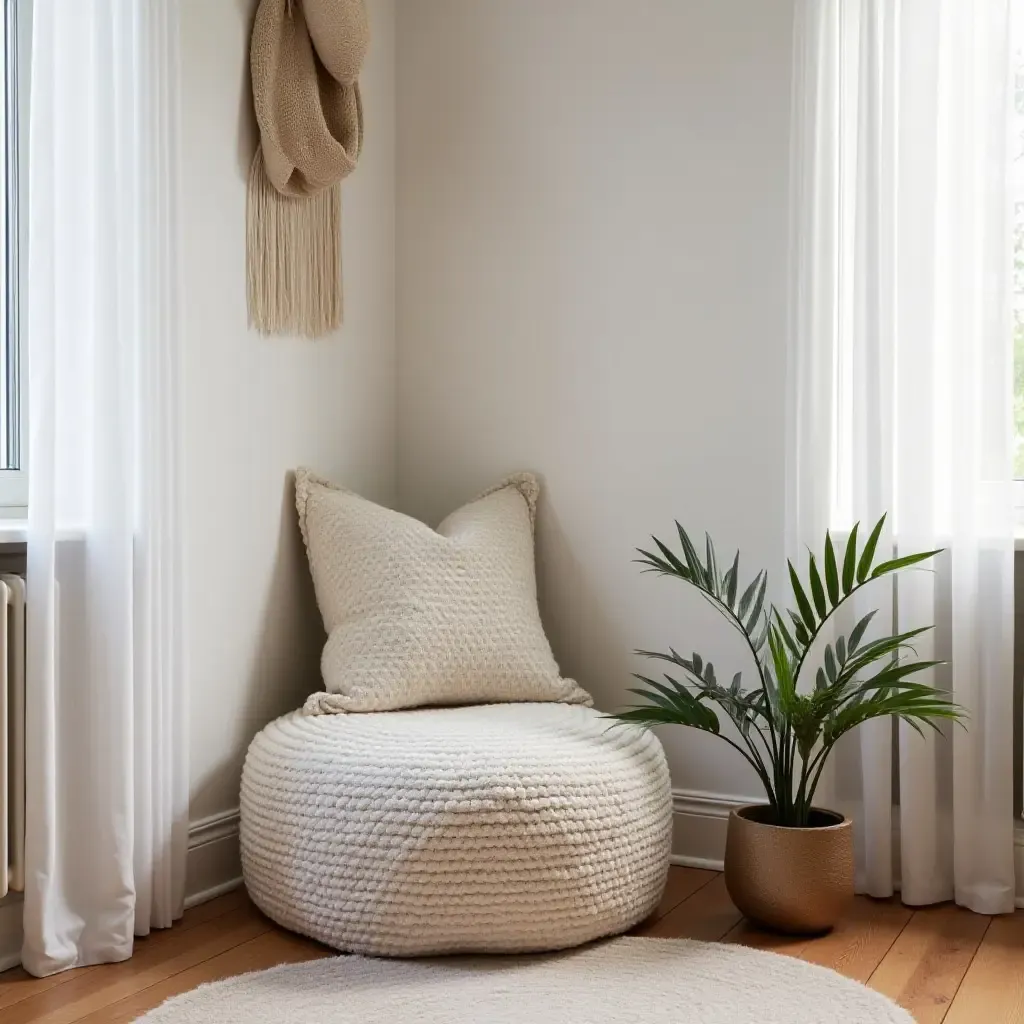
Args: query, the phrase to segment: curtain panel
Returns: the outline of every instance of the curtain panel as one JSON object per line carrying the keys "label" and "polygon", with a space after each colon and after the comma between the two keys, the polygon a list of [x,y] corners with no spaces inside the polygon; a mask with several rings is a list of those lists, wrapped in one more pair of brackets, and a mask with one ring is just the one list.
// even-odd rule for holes
{"label": "curtain panel", "polygon": [[826,528],[840,532],[889,512],[883,543],[900,553],[943,547],[932,571],[905,573],[894,589],[881,584],[868,599],[886,625],[903,631],[936,624],[916,645],[919,657],[947,662],[921,679],[948,689],[967,712],[966,726],[920,737],[903,723],[871,722],[837,754],[829,782],[833,799],[856,818],[859,891],[888,896],[898,884],[905,903],[922,904],[951,899],[982,913],[1004,913],[1014,907],[1013,828],[1013,612],[1011,128],[1014,97],[1011,72],[1012,0],[798,0],[795,43],[792,179],[792,256],[787,463],[787,548],[794,561],[820,545]]}
{"label": "curtain panel", "polygon": [[130,957],[134,935],[169,925],[182,913],[188,813],[188,759],[182,660],[179,431],[178,108],[177,4],[166,0],[34,0],[32,26],[27,344],[30,416],[26,747],[27,834],[23,964],[34,975]]}

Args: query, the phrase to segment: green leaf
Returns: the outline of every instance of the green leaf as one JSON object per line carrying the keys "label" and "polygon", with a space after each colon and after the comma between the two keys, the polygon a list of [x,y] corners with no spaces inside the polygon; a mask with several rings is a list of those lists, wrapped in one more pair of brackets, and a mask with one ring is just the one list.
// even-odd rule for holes
{"label": "green leaf", "polygon": [[721,582],[718,575],[716,558],[713,543],[708,532],[706,535],[707,574],[710,591],[717,597],[721,595]]}
{"label": "green leaf", "polygon": [[801,615],[809,631],[813,634],[816,624],[815,616],[792,562],[787,561],[792,589]]}
{"label": "green leaf", "polygon": [[720,727],[718,717],[712,709],[701,702],[682,685],[667,676],[672,688],[668,688],[647,677],[638,674],[634,677],[651,687],[651,691],[632,691],[652,703],[652,708],[633,708],[616,717],[621,718],[628,714],[631,721],[643,720],[639,712],[646,712],[653,717],[653,724],[679,724],[691,726],[718,734]]}
{"label": "green leaf", "polygon": [[739,695],[741,691],[742,672],[737,672],[734,676],[730,688],[730,692],[734,695]]}
{"label": "green leaf", "polygon": [[855,626],[849,637],[849,652],[851,656],[858,646],[867,628],[871,621],[877,613],[877,608],[864,616]]}
{"label": "green leaf", "polygon": [[762,571],[760,575],[760,585],[753,606],[746,623],[746,632],[751,635],[761,615],[763,607],[767,583],[767,573]]}
{"label": "green leaf", "polygon": [[775,609],[775,619],[781,636],[795,658],[799,658],[801,654],[801,649],[794,640],[781,614]]}
{"label": "green leaf", "polygon": [[835,553],[830,534],[827,530],[826,535],[824,564],[826,585],[830,602],[834,608],[839,602],[840,596],[838,569]]}
{"label": "green leaf", "polygon": [[844,667],[842,677],[844,681],[851,681],[857,673],[869,665],[888,657],[909,646],[909,641],[934,627],[923,627],[905,633],[879,638],[859,650],[857,654],[850,659]]}
{"label": "green leaf", "polygon": [[862,583],[868,578],[878,541],[886,519],[886,514],[883,515],[875,526],[870,535],[860,559],[857,570],[857,577],[858,583]]}
{"label": "green leaf", "polygon": [[936,720],[961,720],[965,712],[940,692],[930,687],[919,686],[907,691],[899,689],[864,698],[858,703],[850,703],[837,712],[831,732],[833,740],[866,720],[879,717],[896,716],[909,722],[936,727]]}
{"label": "green leaf", "polygon": [[708,589],[706,573],[694,546],[685,530],[678,521],[675,522],[686,562],[691,574],[693,582],[702,589]]}
{"label": "green leaf", "polygon": [[811,591],[815,608],[817,611],[819,619],[824,619],[828,611],[825,594],[821,579],[814,555],[812,553],[809,560],[809,574]]}
{"label": "green leaf", "polygon": [[751,645],[756,653],[760,653],[767,639],[771,620],[767,615],[763,617],[761,629],[758,633],[751,635]]}
{"label": "green leaf", "polygon": [[827,645],[825,651],[824,660],[825,658],[825,668],[829,681],[834,684],[838,674],[837,665],[831,645]]}
{"label": "green leaf", "polygon": [[680,712],[670,711],[653,705],[646,707],[634,707],[607,717],[617,724],[626,723],[648,728],[658,725],[683,725],[718,735],[721,730],[715,717],[716,726],[712,726],[708,721],[695,716],[689,717]]}
{"label": "green leaf", "polygon": [[875,568],[871,575],[873,579],[885,574],[890,573],[927,560],[941,553],[945,549],[937,549],[930,551],[912,554],[881,563]]}
{"label": "green leaf", "polygon": [[848,595],[853,591],[855,577],[857,554],[857,538],[859,523],[855,523],[848,539],[844,557],[842,577],[843,594]]}
{"label": "green leaf", "polygon": [[[669,563],[648,551],[637,548],[638,553],[646,557],[642,559],[636,559],[635,561],[648,567],[645,571],[656,571],[670,575],[680,575]],[[688,574],[684,578],[689,578]]]}
{"label": "green leaf", "polygon": [[847,659],[846,644],[846,640],[844,636],[839,636],[836,642],[836,653],[838,660],[841,666]]}
{"label": "green leaf", "polygon": [[739,551],[737,551],[733,564],[726,574],[723,581],[724,600],[731,610],[735,607],[738,579],[739,557]]}
{"label": "green leaf", "polygon": [[784,643],[775,627],[769,630],[768,640],[778,688],[780,707],[784,710],[791,705],[796,695],[795,680],[792,673],[792,667]]}
{"label": "green leaf", "polygon": [[[679,686],[670,687],[655,680],[639,674],[634,674],[634,678],[646,683],[664,699],[673,704],[677,701]],[[642,695],[652,700],[656,699],[645,691],[633,689],[628,692]]]}
{"label": "green leaf", "polygon": [[795,628],[795,635],[798,643],[802,645],[802,647],[806,648],[810,645],[811,637],[802,622],[798,622]]}
{"label": "green leaf", "polygon": [[671,566],[675,573],[685,579],[689,579],[691,575],[687,568],[682,564],[674,553],[656,537],[652,537],[665,559]]}
{"label": "green leaf", "polygon": [[943,664],[941,661],[915,661],[896,664],[884,669],[868,680],[847,691],[841,702],[846,703],[856,698],[862,700],[866,696],[883,695],[891,691],[898,691],[909,696],[932,695],[941,692],[926,684],[906,680],[911,676]]}
{"label": "green leaf", "polygon": [[787,611],[792,621],[794,629],[794,635],[798,644],[805,648],[810,644],[810,636],[799,614],[790,609]]}
{"label": "green leaf", "polygon": [[692,670],[692,665],[684,659],[673,649],[671,649],[671,655],[667,654],[639,649],[633,652],[639,656],[666,661],[679,665],[688,670]]}
{"label": "green leaf", "polygon": [[695,651],[692,656],[692,663],[693,671],[698,677],[703,678],[703,661],[700,655]]}
{"label": "green leaf", "polygon": [[737,611],[737,615],[740,620],[746,620],[748,612],[756,594],[764,571],[758,573],[751,583],[746,589],[741,597]]}
{"label": "green leaf", "polygon": [[827,689],[828,682],[824,671],[820,666],[816,673],[816,690],[821,691]]}

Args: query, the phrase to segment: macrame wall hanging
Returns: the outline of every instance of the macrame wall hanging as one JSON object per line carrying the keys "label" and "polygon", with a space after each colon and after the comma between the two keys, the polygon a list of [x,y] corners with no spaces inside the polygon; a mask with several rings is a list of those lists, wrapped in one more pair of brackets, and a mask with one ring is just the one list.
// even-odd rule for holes
{"label": "macrame wall hanging", "polygon": [[247,204],[247,291],[249,323],[264,333],[295,333],[317,338],[340,325],[342,317],[340,182],[354,170],[363,141],[363,120],[358,77],[369,43],[368,21],[362,0],[261,0],[255,17],[250,52],[253,98],[261,138],[249,172]]}

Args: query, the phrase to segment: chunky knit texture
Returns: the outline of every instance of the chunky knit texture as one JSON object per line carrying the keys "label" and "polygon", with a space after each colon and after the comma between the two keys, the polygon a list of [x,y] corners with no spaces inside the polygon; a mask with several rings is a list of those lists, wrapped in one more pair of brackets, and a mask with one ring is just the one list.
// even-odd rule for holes
{"label": "chunky knit texture", "polygon": [[519,474],[448,516],[436,531],[418,521],[333,486],[301,468],[296,472],[296,503],[320,610],[329,636],[321,661],[327,694],[314,695],[306,707],[310,713],[389,710],[429,705],[450,705],[513,701],[555,701],[590,704],[590,697],[574,681],[561,678],[538,615],[532,526],[539,487],[532,474]]}
{"label": "chunky knit texture", "polygon": [[663,751],[654,735],[631,727],[613,727],[593,709],[555,704],[508,704],[376,714],[310,717],[296,712],[269,725],[253,740],[244,767],[241,796],[241,851],[245,883],[254,901],[273,921],[342,950],[377,955],[409,956],[461,952],[514,952],[564,948],[625,930],[646,917],[658,903],[667,876],[671,831],[670,783]]}

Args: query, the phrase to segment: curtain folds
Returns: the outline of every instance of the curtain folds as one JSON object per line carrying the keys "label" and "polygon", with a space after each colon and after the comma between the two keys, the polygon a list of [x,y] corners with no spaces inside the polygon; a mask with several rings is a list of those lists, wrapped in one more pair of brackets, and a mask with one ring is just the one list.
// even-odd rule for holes
{"label": "curtain folds", "polygon": [[922,738],[902,724],[872,723],[838,753],[830,782],[833,799],[857,819],[859,890],[885,897],[899,884],[905,903],[922,904],[951,899],[982,913],[1013,910],[1013,568],[1011,270],[1011,0],[800,0],[796,27],[793,156],[793,256],[789,388],[787,546],[792,557],[820,545],[826,527],[838,532],[889,511],[885,543],[898,552],[945,547],[932,572],[908,573],[893,590],[868,598],[900,632],[933,623],[938,627],[917,646],[919,657],[948,662],[930,674],[968,711],[968,727]]}
{"label": "curtain folds", "polygon": [[182,653],[178,422],[178,15],[176,3],[163,0],[34,0],[33,12],[27,337],[30,411],[27,680],[27,825],[24,966],[35,975],[131,956],[134,935],[170,925],[183,909],[188,807],[188,781]]}

